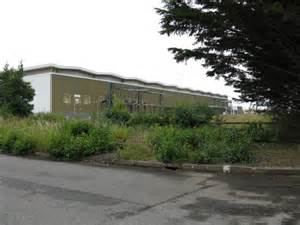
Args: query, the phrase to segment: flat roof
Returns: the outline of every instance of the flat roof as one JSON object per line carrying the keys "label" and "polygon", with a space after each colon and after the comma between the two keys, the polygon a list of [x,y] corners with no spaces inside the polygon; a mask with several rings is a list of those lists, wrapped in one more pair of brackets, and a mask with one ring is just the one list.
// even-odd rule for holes
{"label": "flat roof", "polygon": [[44,64],[46,65],[41,65],[30,67],[24,68],[25,75],[30,75],[50,72],[57,73],[63,72],[64,73],[78,73],[86,76],[92,78],[98,78],[103,80],[125,84],[130,85],[141,85],[149,88],[153,88],[164,89],[179,92],[200,95],[223,99],[228,99],[228,95],[222,95],[209,92],[205,92],[198,90],[193,90],[189,88],[182,88],[177,86],[171,85],[167,85],[157,82],[149,82],[141,79],[133,78],[126,78],[114,73],[108,72],[96,72],[86,69],[79,67],[68,66],[64,66],[53,64]]}

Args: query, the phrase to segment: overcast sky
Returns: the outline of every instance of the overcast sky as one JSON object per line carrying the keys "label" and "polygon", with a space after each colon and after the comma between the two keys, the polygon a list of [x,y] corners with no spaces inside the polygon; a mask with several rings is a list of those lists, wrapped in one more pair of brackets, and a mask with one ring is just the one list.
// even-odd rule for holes
{"label": "overcast sky", "polygon": [[0,46],[0,65],[2,66],[6,63],[16,66],[21,59],[26,67],[43,64],[54,63],[67,66],[79,66],[99,72],[114,72],[126,77],[135,77],[149,81],[154,81],[211,92],[237,97],[232,88],[225,86],[223,81],[205,77],[205,70],[199,62],[176,63],[171,53],[167,51],[167,47],[189,47],[193,41],[189,38],[160,36],[159,32],[160,28],[160,18],[153,8],[161,6],[161,0],[131,0],[127,1],[115,0],[0,0],[1,11],[0,16],[1,25]]}

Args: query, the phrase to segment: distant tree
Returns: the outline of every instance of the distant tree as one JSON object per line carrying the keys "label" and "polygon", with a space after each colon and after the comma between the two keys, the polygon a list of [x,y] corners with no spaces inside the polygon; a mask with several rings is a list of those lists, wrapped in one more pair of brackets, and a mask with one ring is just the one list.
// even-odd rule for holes
{"label": "distant tree", "polygon": [[10,115],[23,117],[32,114],[33,105],[29,103],[33,100],[35,93],[30,84],[30,83],[23,81],[24,73],[22,62],[17,69],[9,68],[9,65],[5,65],[4,69],[0,73],[0,112]]}
{"label": "distant tree", "polygon": [[173,0],[165,0],[163,8],[156,10],[161,16],[161,34],[174,35],[188,35],[194,41],[194,47],[189,49],[175,48],[169,48],[178,62],[190,59],[200,60],[203,65],[209,69],[207,75],[211,77],[224,78],[228,85],[234,86],[241,95],[240,99],[247,102],[253,102],[260,106],[266,106],[279,115],[300,115],[300,0],[199,0],[195,1]]}

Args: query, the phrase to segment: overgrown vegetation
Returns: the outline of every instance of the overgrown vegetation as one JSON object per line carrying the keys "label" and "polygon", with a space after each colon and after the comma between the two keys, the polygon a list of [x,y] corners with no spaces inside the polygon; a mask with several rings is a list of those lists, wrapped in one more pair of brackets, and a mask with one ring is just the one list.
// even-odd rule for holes
{"label": "overgrown vegetation", "polygon": [[90,122],[82,121],[69,121],[62,124],[50,139],[49,147],[48,151],[51,156],[57,159],[62,160],[80,160],[88,156],[101,153],[111,152],[117,150],[117,142],[115,137],[114,137],[110,128],[105,126],[97,127]]}
{"label": "overgrown vegetation", "polygon": [[0,152],[2,153],[6,153],[16,155],[27,155],[31,153],[32,153],[36,146],[35,142],[33,140],[30,136],[23,133],[11,130],[8,130],[10,131],[0,133]]}
{"label": "overgrown vegetation", "polygon": [[121,124],[127,124],[131,117],[131,116],[125,104],[122,103],[119,99],[115,98],[113,102],[113,103],[112,107],[108,108],[105,112],[105,114],[106,118],[107,118],[113,122]]}
{"label": "overgrown vegetation", "polygon": [[106,111],[105,114],[106,117],[113,122],[118,123],[123,125],[134,126],[140,125],[144,126],[161,125],[161,126],[172,125],[183,127],[191,127],[189,128],[197,127],[201,125],[206,124],[211,120],[216,113],[214,110],[206,105],[200,104],[179,104],[173,108],[165,108],[158,112],[150,113],[141,112],[130,114],[128,110],[124,104],[117,100],[116,100],[111,108]]}
{"label": "overgrown vegetation", "polygon": [[251,137],[247,135],[247,131],[233,128],[226,128],[218,127],[205,126],[195,129],[181,129],[173,127],[158,127],[154,129],[153,135],[151,138],[151,143],[155,152],[156,157],[163,162],[168,163],[179,163],[183,162],[204,163],[219,163],[223,162],[234,163],[248,163],[252,161],[253,157],[249,151],[249,147],[252,141]]}
{"label": "overgrown vegetation", "polygon": [[276,140],[277,133],[271,128],[267,126],[254,124],[249,126],[226,126],[209,123],[217,118],[213,110],[206,106],[200,105],[180,105],[172,109],[167,109],[154,113],[141,113],[130,114],[124,104],[117,102],[112,108],[88,121],[73,119],[66,120],[61,115],[51,114],[39,114],[25,118],[10,118],[0,121],[0,148],[2,153],[20,155],[25,155],[37,152],[47,152],[53,158],[59,160],[79,160],[94,155],[115,152],[120,159],[137,160],[157,160],[167,163],[251,163],[255,160],[249,148],[256,142],[272,142]]}

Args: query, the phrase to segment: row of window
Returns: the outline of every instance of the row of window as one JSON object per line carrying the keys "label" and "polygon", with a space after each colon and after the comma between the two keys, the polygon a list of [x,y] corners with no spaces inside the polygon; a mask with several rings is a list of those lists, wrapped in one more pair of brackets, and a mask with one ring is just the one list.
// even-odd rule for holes
{"label": "row of window", "polygon": [[[88,105],[92,103],[91,100],[91,96],[87,95],[83,95],[77,94],[73,95],[66,93],[65,93],[63,97],[63,103],[66,104],[72,104],[72,98],[74,103],[75,104],[79,104]],[[105,97],[103,96],[99,96],[98,98],[98,102],[103,102],[105,99]]]}
{"label": "row of window", "polygon": [[[87,95],[74,94],[74,95],[66,93],[65,93],[63,97],[63,103],[66,104],[72,104],[72,98],[74,103],[74,104],[78,104],[89,105],[92,103],[91,98],[91,96]],[[138,104],[137,99],[130,97],[129,97],[125,99],[124,103],[130,105],[136,105]],[[105,101],[105,96],[99,96],[98,99],[99,100],[95,103],[101,103]],[[214,103],[217,105],[223,105],[225,102],[223,104],[222,100],[213,100],[213,104]],[[141,101],[141,105],[145,105],[147,103],[142,100]]]}

